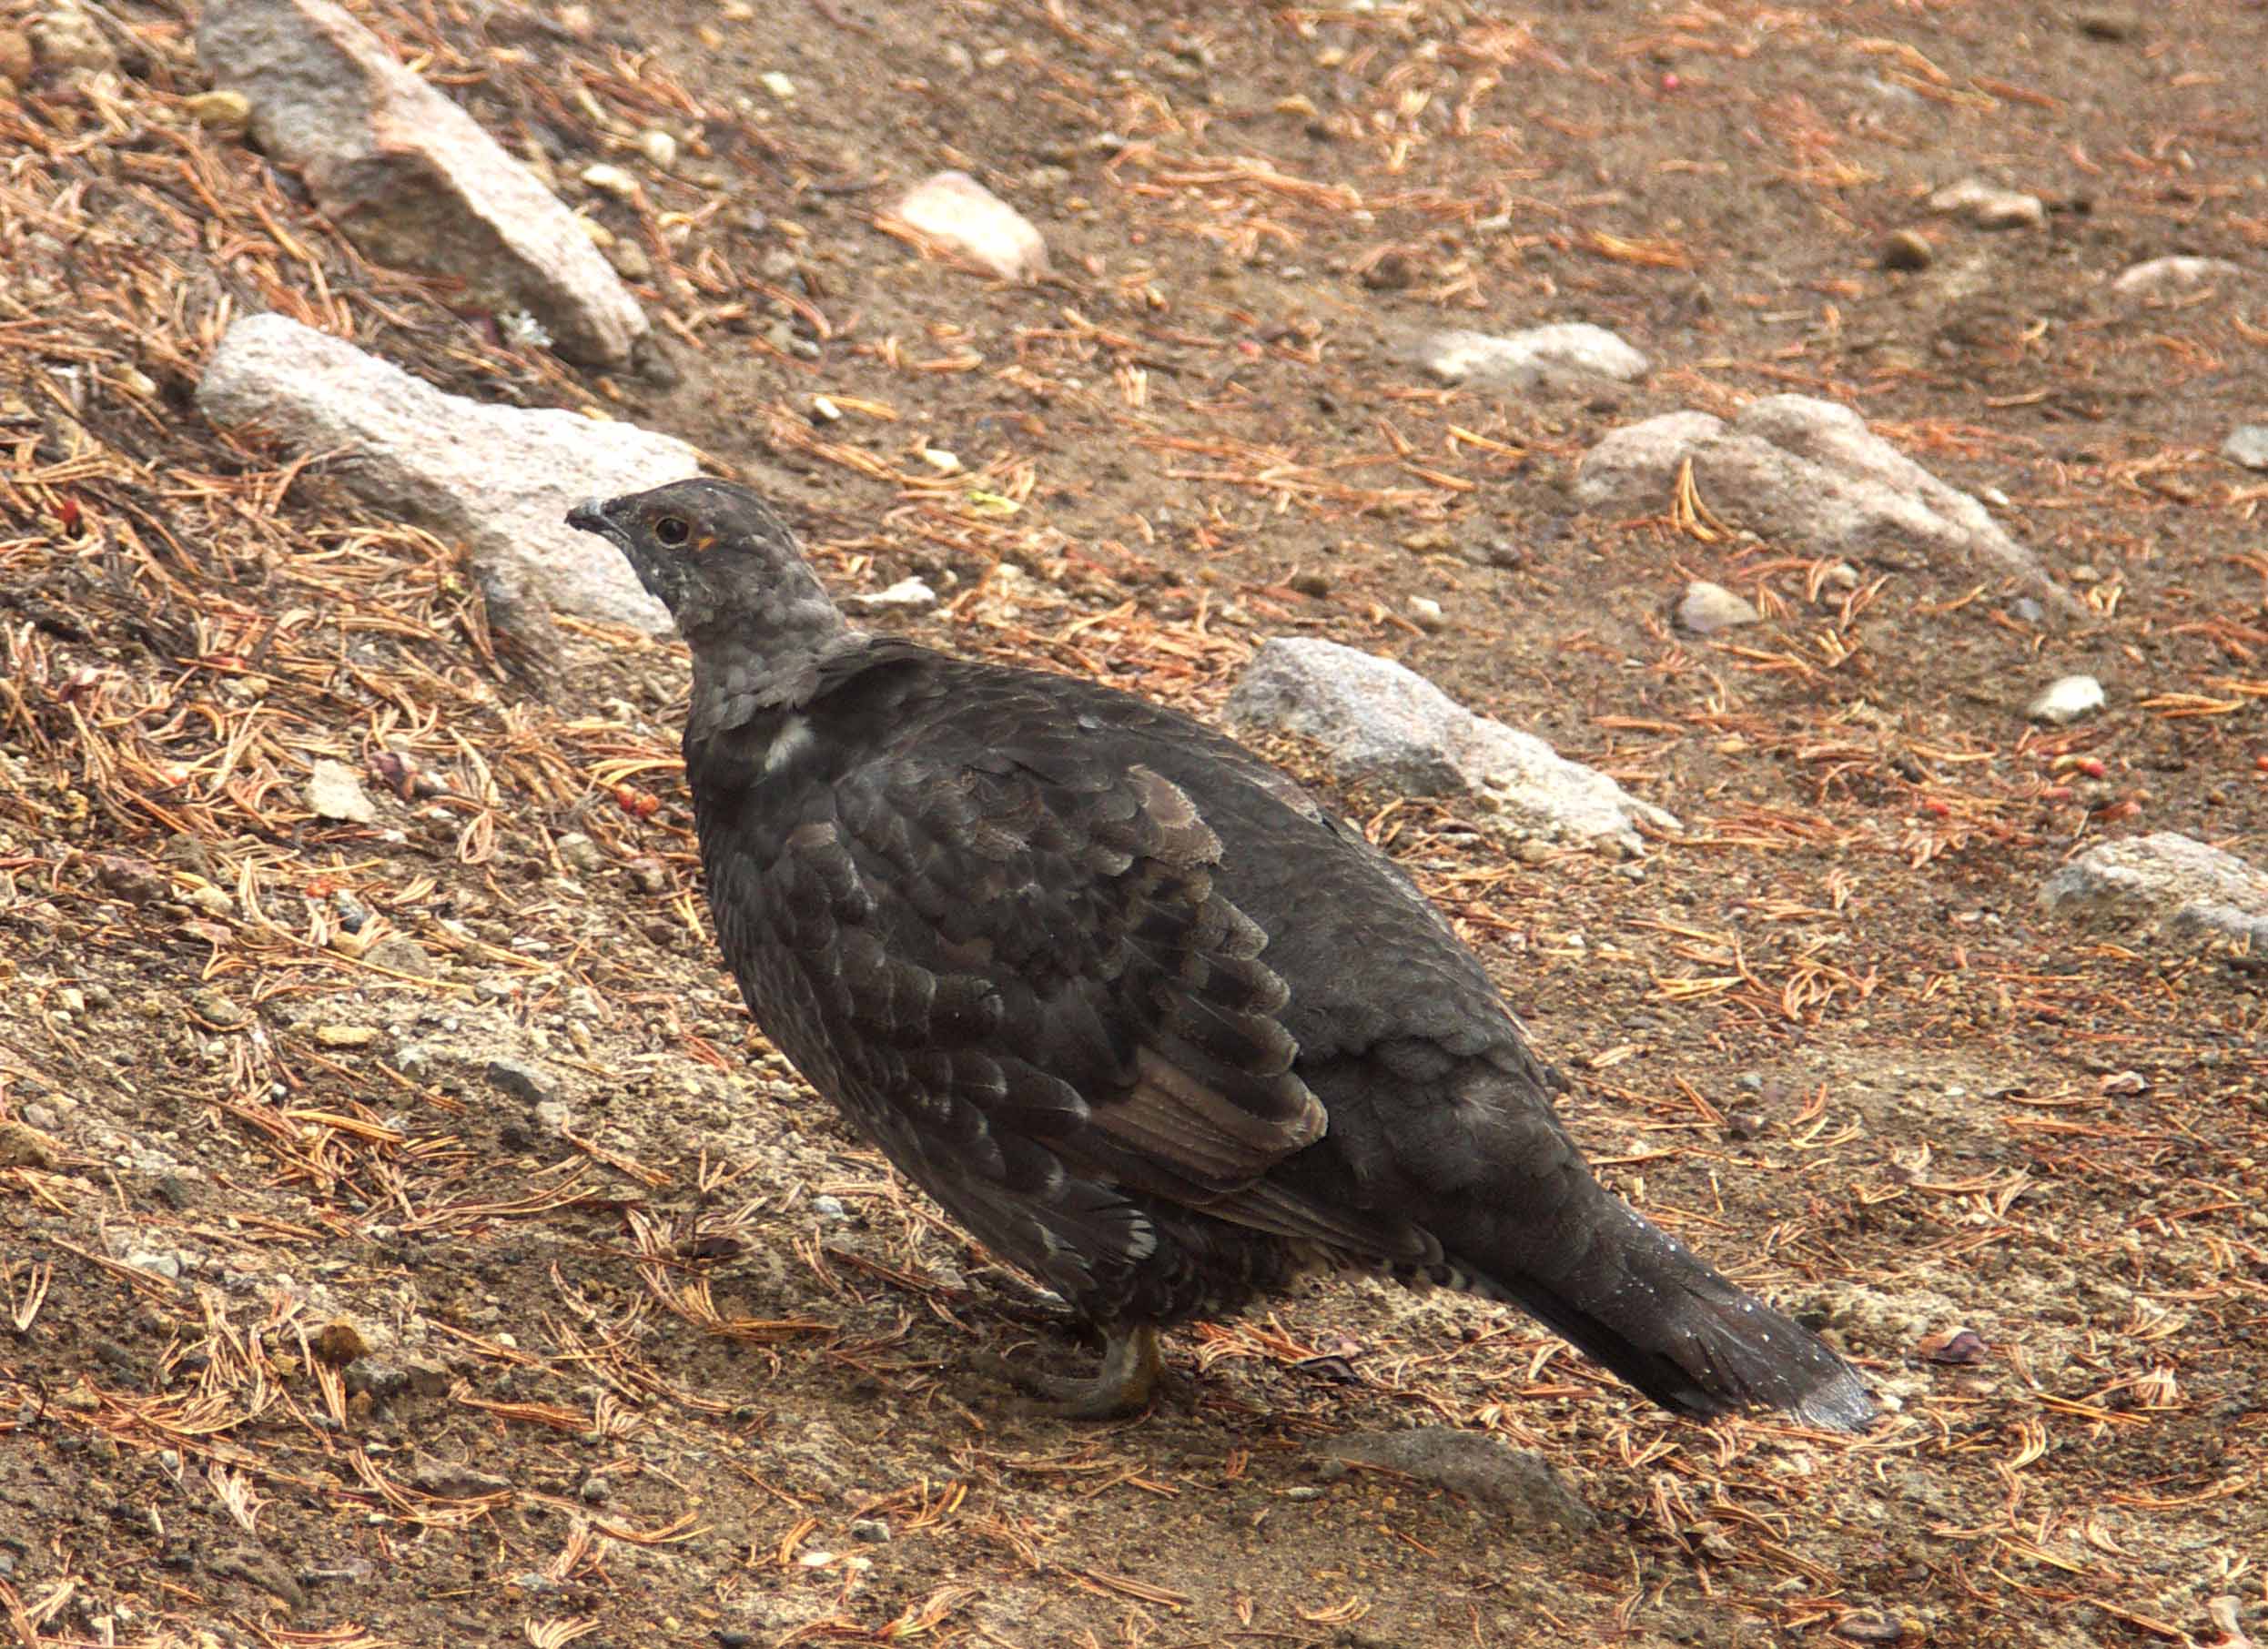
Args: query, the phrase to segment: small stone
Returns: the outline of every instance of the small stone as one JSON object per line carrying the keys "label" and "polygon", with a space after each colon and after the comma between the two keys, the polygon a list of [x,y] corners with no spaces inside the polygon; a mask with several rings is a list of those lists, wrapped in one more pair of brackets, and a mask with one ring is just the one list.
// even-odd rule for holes
{"label": "small stone", "polygon": [[2222,456],[2242,466],[2257,470],[2268,470],[2268,424],[2251,424],[2238,427],[2231,433],[2220,450]]}
{"label": "small stone", "polygon": [[248,99],[237,90],[218,89],[196,95],[187,99],[185,106],[193,119],[202,127],[229,136],[241,135],[249,127],[251,110]]}
{"label": "small stone", "polygon": [[1439,632],[1447,627],[1447,619],[1440,602],[1431,598],[1413,595],[1408,598],[1407,605],[1412,618],[1422,629],[1431,632]]}
{"label": "small stone", "polygon": [[1341,1462],[1378,1466],[1483,1503],[1493,1520],[1503,1517],[1528,1529],[1558,1529],[1574,1534],[1587,1532],[1596,1523],[1593,1512],[1572,1492],[1551,1465],[1537,1455],[1521,1452],[1490,1434],[1437,1426],[1342,1436],[1321,1445],[1326,1456]]}
{"label": "small stone", "polygon": [[1913,229],[1901,229],[1888,237],[1883,245],[1879,259],[1881,268],[1895,271],[1918,271],[1929,268],[1935,260],[1934,248],[1925,237]]}
{"label": "small stone", "polygon": [[603,869],[606,862],[602,853],[588,835],[579,832],[564,834],[557,838],[555,845],[560,859],[572,869],[586,875],[596,874]]}
{"label": "small stone", "polygon": [[304,790],[309,806],[320,818],[367,825],[377,821],[376,808],[362,788],[359,774],[340,762],[326,758],[318,760]]}
{"label": "small stone", "polygon": [[1044,238],[1029,220],[964,172],[945,170],[921,182],[897,202],[894,215],[913,229],[966,257],[1001,279],[1023,282],[1037,280],[1048,273],[1049,262]]}
{"label": "small stone", "polygon": [[634,201],[643,195],[643,186],[633,175],[621,167],[606,163],[598,163],[588,167],[580,174],[581,179],[586,186],[626,201]]}
{"label": "small stone", "polygon": [[20,88],[28,84],[34,70],[35,59],[32,44],[26,34],[13,28],[0,28],[0,86]]}
{"label": "small stone", "polygon": [[124,1255],[126,1264],[170,1281],[178,1280],[183,1270],[181,1257],[177,1253],[166,1251],[135,1250]]}
{"label": "small stone", "polygon": [[1630,381],[1644,378],[1651,369],[1648,359],[1613,332],[1588,323],[1561,323],[1528,329],[1501,336],[1463,329],[1433,333],[1420,340],[1411,353],[1412,362],[1443,383],[1524,390],[1557,382],[1594,388],[1598,380]]}
{"label": "small stone", "polygon": [[2243,267],[2225,258],[2192,256],[2169,256],[2147,260],[2126,268],[2111,282],[2113,292],[2121,296],[2145,298],[2182,293],[2220,280],[2242,278]]}
{"label": "small stone", "polygon": [[814,1214],[819,1218],[833,1222],[846,1221],[850,1217],[843,1203],[834,1196],[822,1194],[814,1197],[809,1205]]}
{"label": "small stone", "polygon": [[2040,625],[2045,618],[2045,612],[2040,602],[2030,596],[2019,596],[2010,603],[2010,613],[2020,622],[2033,625]]}
{"label": "small stone", "polygon": [[489,1062],[485,1074],[491,1084],[508,1095],[532,1105],[542,1103],[553,1098],[553,1091],[548,1080],[531,1067],[515,1061],[499,1059]]}
{"label": "small stone", "polygon": [[2197,944],[2232,939],[2248,943],[2256,954],[2268,954],[2268,876],[2234,854],[2178,833],[2163,832],[2099,844],[2053,873],[2038,895],[2042,907],[2093,926],[2155,936],[2184,948]]}
{"label": "small stone", "polygon": [[1293,573],[1287,581],[1288,587],[1297,593],[1318,599],[1327,596],[1331,589],[1331,580],[1325,573],[1313,571],[1301,571]]}
{"label": "small stone", "polygon": [[[59,1143],[25,1120],[0,1120],[0,1169],[28,1167],[45,1170],[54,1168],[63,1157]],[[27,1115],[33,1108],[25,1107]]]}
{"label": "small stone", "polygon": [[679,143],[672,134],[658,128],[648,128],[641,133],[637,142],[640,152],[651,165],[664,172],[673,169],[679,156]]}
{"label": "small stone", "polygon": [[1696,580],[1688,584],[1679,602],[1676,615],[1679,625],[1693,634],[1706,636],[1761,622],[1761,615],[1754,604],[1740,595],[1716,583]]}
{"label": "small stone", "polygon": [[248,1017],[244,1009],[218,989],[208,987],[198,991],[191,998],[190,1005],[194,1014],[208,1024],[225,1028],[235,1028],[244,1024]]}
{"label": "small stone", "polygon": [[334,1049],[356,1049],[369,1047],[379,1038],[380,1032],[373,1027],[337,1024],[326,1024],[317,1027],[315,1035],[319,1046]]}
{"label": "small stone", "polygon": [[319,1359],[336,1367],[342,1367],[368,1354],[370,1347],[359,1329],[351,1322],[343,1319],[336,1319],[325,1324],[309,1340],[310,1349]]}
{"label": "small stone", "polygon": [[927,582],[917,577],[908,577],[879,592],[845,596],[843,604],[863,612],[888,611],[921,611],[936,606],[938,601],[937,593]]}
{"label": "small stone", "polygon": [[479,1471],[466,1463],[420,1453],[414,1454],[408,1480],[412,1487],[424,1493],[449,1500],[471,1500],[491,1494],[509,1493],[513,1487],[509,1479]]}
{"label": "small stone", "polygon": [[644,280],[652,275],[651,259],[636,242],[623,238],[614,238],[602,249],[611,266],[625,279]]}
{"label": "small stone", "polygon": [[2027,708],[2027,718],[2057,725],[2066,725],[2104,706],[2105,693],[2098,679],[2089,674],[2071,674],[2058,679],[2034,697]]}
{"label": "small stone", "polygon": [[429,953],[414,940],[405,936],[392,935],[380,939],[370,946],[362,958],[371,966],[420,978],[432,978],[437,973],[436,966]]}
{"label": "small stone", "polygon": [[38,63],[48,70],[95,72],[116,67],[116,56],[96,18],[79,5],[65,4],[53,8],[32,21],[27,33]]}
{"label": "small stone", "polygon": [[2109,42],[2126,42],[2137,38],[2141,31],[2141,21],[2138,13],[2122,8],[2101,8],[2082,12],[2076,20],[2081,33],[2091,38]]}
{"label": "small stone", "polygon": [[891,1538],[891,1530],[886,1521],[871,1518],[860,1518],[851,1521],[850,1531],[855,1540],[873,1543],[886,1543]]}
{"label": "small stone", "polygon": [[2046,220],[2045,206],[2037,196],[2000,187],[1971,177],[1939,189],[1929,197],[1929,207],[1939,214],[1962,216],[1977,227],[1987,230],[2042,227]]}
{"label": "small stone", "polygon": [[436,1066],[434,1057],[430,1051],[420,1045],[404,1044],[396,1050],[393,1062],[395,1067],[405,1078],[416,1082],[430,1081],[435,1074]]}
{"label": "small stone", "polygon": [[771,96],[783,102],[791,102],[798,96],[798,88],[789,76],[778,71],[767,71],[759,76],[759,82]]}

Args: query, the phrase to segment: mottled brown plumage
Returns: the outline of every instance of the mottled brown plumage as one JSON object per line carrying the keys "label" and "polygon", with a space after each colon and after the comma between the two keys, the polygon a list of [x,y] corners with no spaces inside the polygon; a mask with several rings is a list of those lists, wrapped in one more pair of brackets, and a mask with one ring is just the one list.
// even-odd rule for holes
{"label": "mottled brown plumage", "polygon": [[746,489],[700,480],[578,509],[570,520],[614,541],[679,622],[695,666],[685,751],[710,902],[723,949],[764,1032],[890,1159],[992,1249],[1042,1279],[1112,1338],[1104,1380],[1074,1394],[1078,1412],[1104,1413],[1144,1399],[1156,1371],[1156,1327],[1234,1309],[1321,1257],[1384,1267],[1515,1302],[1665,1405],[1694,1415],[1773,1405],[1828,1427],[1863,1425],[1873,1408],[1858,1377],[1817,1339],[1738,1290],[1596,1184],[1550,1106],[1544,1071],[1478,962],[1400,871],[1278,772],[1223,735],[1164,708],[1079,679],[984,665],[848,629],[778,519]]}

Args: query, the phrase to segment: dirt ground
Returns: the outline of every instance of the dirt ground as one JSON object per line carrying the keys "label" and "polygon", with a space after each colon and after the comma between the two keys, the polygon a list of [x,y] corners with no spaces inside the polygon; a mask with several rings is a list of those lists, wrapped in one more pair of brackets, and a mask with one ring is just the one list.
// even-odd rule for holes
{"label": "dirt ground", "polygon": [[[2267,481],[2215,455],[2232,425],[2268,416],[2268,152],[2259,106],[2268,8],[2234,0],[2131,8],[1893,0],[1823,6],[808,0],[357,8],[623,244],[665,352],[646,375],[579,374],[422,280],[370,267],[243,140],[195,124],[188,16],[167,0],[106,0],[113,75],[0,93],[0,1642],[56,1645],[684,1644],[2196,1644],[2234,1649],[2268,1628],[2268,1054],[2257,966],[2049,921],[2035,899],[2057,864],[2105,837],[2167,829],[2268,855]],[[494,645],[453,548],[350,504],[328,469],[219,437],[187,398],[228,317],[278,308],[484,400],[597,410],[673,430],[781,498],[838,589],[924,574],[947,599],[912,627],[940,644],[1099,675],[1208,713],[1260,639],[1311,632],[1394,656],[1681,816],[1642,860],[1508,849],[1442,804],[1334,791],[1448,905],[1576,1090],[1568,1119],[1628,1197],[1845,1347],[1893,1407],[1864,1438],[1659,1415],[1528,1323],[1464,1301],[1339,1281],[1175,1339],[1178,1391],[1142,1420],[1098,1429],[1032,1416],[968,1365],[982,1351],[1084,1361],[1050,1312],[887,1174],[752,1034],[706,936],[674,744],[685,666],[675,646],[570,625],[575,668],[546,683]],[[2050,633],[1977,571],[1894,555],[1841,572],[1807,548],[1575,512],[1564,484],[1587,445],[1633,418],[1791,390],[1844,400],[1941,477],[1983,494],[2092,615]],[[1318,1443],[1418,1423],[1493,1432],[1554,1463],[1598,1522],[1574,1537],[1378,1471],[1331,1471]],[[1444,390],[1407,362],[1428,330],[1604,324],[1653,359],[1647,381],[1586,397]],[[997,286],[876,228],[894,190],[943,166],[970,169],[1046,229],[1056,274],[1032,288]],[[2042,226],[1989,233],[1927,212],[1931,189],[1973,174],[2039,195]],[[2145,303],[2111,294],[2121,269],[2171,252],[2231,258],[2243,273]],[[1767,622],[1700,642],[1667,617],[1689,577],[1748,594]],[[2099,674],[2108,709],[2061,732],[2025,723],[2030,693],[2069,670]],[[319,758],[363,774],[374,824],[316,817],[302,790]],[[1926,270],[1885,270],[1886,238],[1914,228],[1933,244]],[[634,201],[578,181],[601,160],[640,179]]]}

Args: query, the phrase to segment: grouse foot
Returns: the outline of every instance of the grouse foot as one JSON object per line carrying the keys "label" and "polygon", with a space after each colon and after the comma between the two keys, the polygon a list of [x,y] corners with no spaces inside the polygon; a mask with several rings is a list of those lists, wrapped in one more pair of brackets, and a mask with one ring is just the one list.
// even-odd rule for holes
{"label": "grouse foot", "polygon": [[1064,1419],[1099,1420],[1120,1418],[1145,1411],[1165,1378],[1157,1327],[1142,1325],[1109,1333],[1099,1373],[1089,1379],[1052,1376],[997,1357],[978,1358],[976,1366],[1045,1401],[1044,1411]]}

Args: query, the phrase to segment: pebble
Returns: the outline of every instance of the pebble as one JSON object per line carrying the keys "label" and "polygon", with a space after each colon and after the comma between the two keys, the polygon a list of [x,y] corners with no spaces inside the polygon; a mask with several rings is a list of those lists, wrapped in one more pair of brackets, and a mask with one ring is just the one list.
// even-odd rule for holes
{"label": "pebble", "polygon": [[39,64],[51,70],[98,71],[116,67],[116,56],[96,20],[81,6],[63,4],[34,19],[27,31]]}
{"label": "pebble", "polygon": [[208,130],[228,136],[238,136],[248,130],[251,116],[250,102],[241,92],[227,89],[218,89],[198,94],[187,99],[185,106],[197,124]]}
{"label": "pebble", "polygon": [[896,204],[896,217],[920,233],[959,252],[1004,280],[1035,281],[1048,272],[1048,256],[1042,233],[1024,216],[964,172],[950,170],[935,174],[914,187]]}
{"label": "pebble", "polygon": [[374,1027],[337,1024],[328,1024],[317,1027],[315,1034],[318,1044],[323,1047],[338,1049],[365,1048],[377,1040],[380,1033]]}
{"label": "pebble", "polygon": [[484,1074],[491,1084],[508,1095],[532,1105],[540,1105],[553,1098],[554,1095],[552,1085],[542,1074],[526,1065],[516,1061],[498,1059],[490,1061]]}
{"label": "pebble", "polygon": [[2020,596],[2010,602],[2010,611],[2012,616],[2020,622],[2028,624],[2038,625],[2044,620],[2045,612],[2040,602],[2029,596]]}
{"label": "pebble", "polygon": [[2123,8],[2104,8],[2081,12],[2076,20],[2081,33],[2091,38],[2108,42],[2128,42],[2139,36],[2142,26],[2139,13]]}
{"label": "pebble", "polygon": [[1964,216],[1975,226],[1988,230],[2041,227],[2047,221],[2044,205],[2037,196],[1996,187],[1976,178],[1968,178],[1939,189],[1929,197],[1929,208],[1941,214]]}
{"label": "pebble", "polygon": [[555,846],[562,861],[573,870],[586,874],[596,874],[605,866],[605,857],[595,843],[584,834],[577,832],[563,835],[556,839]]}
{"label": "pebble", "polygon": [[1883,245],[1879,259],[1881,268],[1895,271],[1918,271],[1929,268],[1935,260],[1934,248],[1925,237],[1913,229],[1901,229],[1888,237]]}
{"label": "pebble", "polygon": [[2253,424],[2237,427],[2220,448],[2222,455],[2235,463],[2253,470],[2268,470],[2268,424]]}
{"label": "pebble", "polygon": [[886,1543],[891,1539],[891,1530],[886,1521],[872,1518],[854,1519],[850,1525],[850,1532],[855,1539],[870,1543]]}
{"label": "pebble", "polygon": [[830,1195],[819,1195],[813,1198],[809,1205],[814,1214],[824,1219],[837,1222],[847,1220],[849,1216],[845,1205],[837,1199]]}
{"label": "pebble", "polygon": [[376,822],[376,808],[363,790],[359,774],[342,763],[327,758],[318,760],[304,790],[308,804],[319,817],[339,822],[367,824]]}
{"label": "pebble", "polygon": [[784,102],[792,101],[798,96],[798,88],[789,76],[778,71],[766,71],[758,77],[761,85],[775,97]]}
{"label": "pebble", "polygon": [[2025,711],[2029,719],[2064,726],[2104,706],[2104,692],[2097,678],[2087,674],[2071,674],[2058,679],[2034,697]]}
{"label": "pebble", "polygon": [[641,154],[656,168],[665,172],[673,169],[679,157],[679,145],[677,139],[668,132],[658,128],[649,128],[640,134],[638,145]]}
{"label": "pebble", "polygon": [[939,599],[936,591],[925,581],[917,577],[907,577],[879,592],[849,595],[843,603],[866,612],[886,611],[921,611],[936,606]]}
{"label": "pebble", "polygon": [[424,946],[401,934],[389,934],[363,953],[362,959],[375,967],[380,967],[418,979],[430,979],[438,970]]}
{"label": "pebble", "polygon": [[218,989],[208,987],[198,991],[191,997],[190,1006],[196,1014],[209,1024],[226,1028],[233,1028],[243,1024],[247,1017],[245,1010]]}
{"label": "pebble", "polygon": [[1447,621],[1441,602],[1431,598],[1412,595],[1409,599],[1407,603],[1412,619],[1423,629],[1430,632],[1438,632],[1446,628]]}
{"label": "pebble", "polygon": [[1705,581],[1690,582],[1678,603],[1676,614],[1678,624],[1694,634],[1706,636],[1726,630],[1759,622],[1761,616],[1755,605],[1736,593],[1718,584]]}
{"label": "pebble", "polygon": [[134,1268],[172,1280],[178,1280],[184,1268],[181,1257],[174,1252],[136,1250],[125,1255],[126,1263]]}

